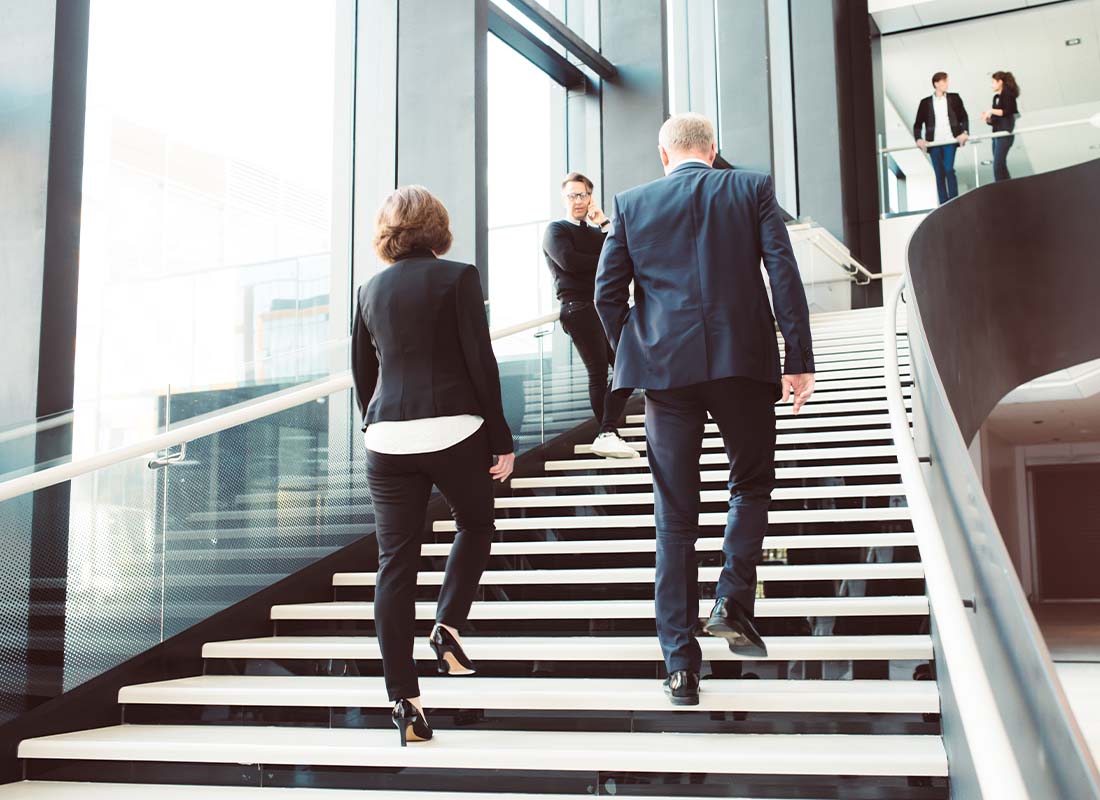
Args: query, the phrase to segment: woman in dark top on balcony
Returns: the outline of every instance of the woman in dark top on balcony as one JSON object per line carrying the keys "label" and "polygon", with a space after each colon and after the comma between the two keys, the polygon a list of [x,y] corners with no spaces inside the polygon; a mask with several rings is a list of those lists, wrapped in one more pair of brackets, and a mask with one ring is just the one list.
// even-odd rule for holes
{"label": "woman in dark top on balcony", "polygon": [[426,510],[433,484],[448,501],[457,525],[429,641],[442,674],[470,675],[475,668],[463,651],[458,628],[464,625],[489,554],[494,528],[493,480],[507,481],[514,464],[512,435],[503,413],[498,368],[491,345],[478,270],[474,266],[437,258],[450,248],[449,216],[441,202],[422,186],[399,187],[383,204],[377,219],[374,246],[381,259],[391,264],[359,289],[352,344],[352,369],[357,401],[364,420],[368,483],[374,508],[379,552],[374,611],[386,685],[402,744],[433,738],[423,709],[413,654],[417,578]]}
{"label": "woman in dark top on balcony", "polygon": [[[982,113],[982,120],[991,125],[994,133],[1003,132],[1011,133],[1014,129],[1016,118],[1019,114],[1017,100],[1020,94],[1020,89],[1012,73],[1008,71],[997,71],[992,74],[992,86],[995,93],[993,99],[991,109]],[[1014,142],[1014,135],[993,138],[993,168],[995,181],[1007,180],[1011,177],[1007,168],[1007,155]]]}

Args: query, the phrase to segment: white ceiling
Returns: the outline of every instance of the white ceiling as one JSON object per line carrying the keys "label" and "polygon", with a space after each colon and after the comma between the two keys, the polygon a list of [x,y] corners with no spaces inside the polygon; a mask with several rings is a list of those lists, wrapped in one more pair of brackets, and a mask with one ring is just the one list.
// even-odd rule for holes
{"label": "white ceiling", "polygon": [[940,24],[1047,4],[1052,0],[869,0],[868,5],[871,14],[882,33],[888,33]]}
{"label": "white ceiling", "polygon": [[1003,438],[1016,445],[1028,445],[1067,442],[1087,442],[1100,441],[1100,395],[1084,399],[1040,402],[1036,403],[1011,403],[998,405],[988,419],[989,428]]}
{"label": "white ceiling", "polygon": [[[940,70],[950,73],[951,90],[961,94],[970,116],[972,133],[989,131],[978,117],[991,103],[990,74],[1001,69],[1013,71],[1021,87],[1019,128],[1088,117],[1100,110],[1100,0],[1076,0],[1035,7],[1040,0],[928,0],[900,5],[901,0],[876,0],[871,5],[875,19],[892,30],[1017,9],[1010,13],[884,36],[882,46],[885,93],[904,121],[888,127],[888,144],[911,144],[911,123],[920,99],[931,93],[930,75]],[[1097,128],[1072,128],[1019,136],[1010,157],[1010,168],[1017,176],[1100,157],[1100,132]],[[973,182],[973,151],[960,153],[960,179],[967,186]],[[988,142],[979,152],[979,162],[991,159]],[[989,165],[982,165],[983,183],[991,177]],[[1080,38],[1081,45],[1066,46],[1065,41]],[[891,22],[904,16],[910,21],[906,24]]]}
{"label": "white ceiling", "polygon": [[1095,360],[1034,379],[1011,392],[999,403],[990,416],[988,422],[991,429],[1003,438],[1015,444],[1026,445],[1059,442],[1100,441],[1100,360]]}

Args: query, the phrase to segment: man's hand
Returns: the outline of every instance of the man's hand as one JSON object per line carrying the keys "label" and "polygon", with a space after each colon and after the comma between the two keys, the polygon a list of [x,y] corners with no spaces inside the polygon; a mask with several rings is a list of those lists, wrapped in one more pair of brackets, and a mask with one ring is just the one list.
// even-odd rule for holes
{"label": "man's hand", "polygon": [[956,139],[960,147],[965,146],[966,142],[967,142],[969,137],[967,132],[962,132]]}
{"label": "man's hand", "polygon": [[814,373],[783,375],[782,380],[783,393],[781,402],[786,402],[793,392],[794,409],[793,413],[797,415],[804,404],[809,400],[813,393],[815,384],[815,378]]}
{"label": "man's hand", "polygon": [[607,219],[607,218],[603,211],[597,206],[595,204],[591,205],[587,216],[588,216],[589,221],[598,226],[602,225]]}
{"label": "man's hand", "polygon": [[927,141],[922,138],[921,139],[917,139],[916,144],[924,153],[928,153],[928,145]]}
{"label": "man's hand", "polygon": [[496,461],[489,471],[492,478],[503,483],[510,477],[513,471],[515,457],[514,452],[506,455],[495,455]]}

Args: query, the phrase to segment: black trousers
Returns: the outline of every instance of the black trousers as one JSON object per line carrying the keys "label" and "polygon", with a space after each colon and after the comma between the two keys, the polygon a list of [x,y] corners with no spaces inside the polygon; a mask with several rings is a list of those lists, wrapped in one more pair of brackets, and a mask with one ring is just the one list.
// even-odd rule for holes
{"label": "black trousers", "polygon": [[600,432],[615,432],[621,422],[631,390],[613,391],[608,380],[608,369],[614,365],[614,354],[609,344],[593,303],[568,301],[562,304],[560,318],[563,329],[571,339],[586,368],[588,375],[588,388],[590,401],[595,417],[600,423]]}
{"label": "black trousers", "polygon": [[733,599],[751,617],[754,611],[758,566],[762,560],[762,542],[766,533],[771,493],[775,482],[774,462],[776,429],[774,405],[778,396],[776,384],[734,377],[673,389],[646,391],[645,421],[649,462],[654,484],[656,525],[656,564],[655,597],[658,636],[669,672],[682,669],[701,670],[701,651],[694,635],[699,617],[698,562],[695,545],[699,532],[702,442],[708,411],[718,425],[730,464],[728,513],[723,542],[724,562],[715,594]]}
{"label": "black trousers", "polygon": [[432,453],[401,455],[383,454],[367,450],[367,477],[374,507],[379,548],[379,565],[375,595],[375,618],[389,700],[420,696],[420,692],[413,652],[417,579],[426,512],[433,484],[439,488],[451,507],[458,528],[448,560],[437,606],[436,621],[460,629],[465,623],[481,577],[487,564],[494,530],[494,499],[492,481],[488,471],[493,461],[484,427],[453,447]]}

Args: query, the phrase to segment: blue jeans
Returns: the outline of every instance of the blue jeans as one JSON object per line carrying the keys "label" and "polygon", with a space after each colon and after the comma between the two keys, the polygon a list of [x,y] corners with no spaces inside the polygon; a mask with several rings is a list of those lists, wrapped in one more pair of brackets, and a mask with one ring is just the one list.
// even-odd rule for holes
{"label": "blue jeans", "polygon": [[752,618],[757,584],[757,567],[763,559],[762,543],[767,530],[771,492],[775,482],[774,462],[776,435],[775,407],[778,386],[741,377],[732,377],[679,388],[646,391],[645,425],[655,498],[656,534],[656,564],[655,597],[658,636],[669,673],[683,669],[700,672],[702,657],[695,633],[699,617],[698,562],[694,544],[699,535],[700,489],[700,456],[708,410],[719,427],[730,466],[728,485],[730,494],[723,544],[723,566],[716,586],[716,596],[731,598]]}
{"label": "blue jeans", "polygon": [[936,183],[939,203],[942,204],[953,198],[958,196],[958,186],[956,173],[954,167],[958,146],[957,144],[929,148],[929,152],[936,179]]}
{"label": "blue jeans", "polygon": [[1007,168],[1007,155],[1014,142],[1014,136],[1008,136],[993,139],[993,169],[995,181],[1007,180],[1011,177]]}

